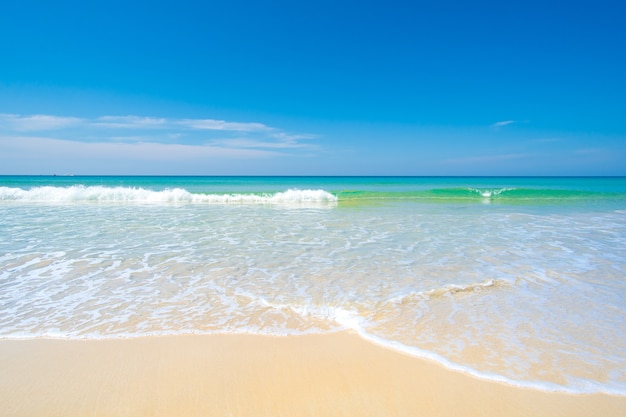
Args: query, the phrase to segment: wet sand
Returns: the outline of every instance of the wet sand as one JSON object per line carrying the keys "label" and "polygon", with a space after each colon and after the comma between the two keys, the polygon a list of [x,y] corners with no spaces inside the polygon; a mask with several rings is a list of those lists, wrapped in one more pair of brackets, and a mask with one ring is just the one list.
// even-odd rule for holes
{"label": "wet sand", "polygon": [[626,409],[626,397],[548,393],[481,380],[464,374],[448,370],[436,363],[407,356],[372,344],[351,333],[344,332],[330,335],[275,337],[244,335],[176,336],[90,341],[70,340],[0,340],[0,416],[105,416],[109,417],[124,416],[273,416],[412,416],[499,416],[569,416],[623,416]]}

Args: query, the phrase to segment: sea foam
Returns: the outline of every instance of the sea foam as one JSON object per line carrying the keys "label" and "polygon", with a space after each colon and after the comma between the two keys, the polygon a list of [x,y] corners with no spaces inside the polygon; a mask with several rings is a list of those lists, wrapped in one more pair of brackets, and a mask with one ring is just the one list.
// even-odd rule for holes
{"label": "sea foam", "polygon": [[215,194],[191,193],[181,188],[168,189],[157,191],[142,188],[91,186],[74,185],[67,187],[56,187],[50,186],[36,187],[26,190],[20,188],[0,187],[0,201],[32,202],[47,203],[97,202],[140,203],[197,203],[220,204],[266,204],[337,203],[337,197],[324,190],[307,190],[291,189],[281,192],[272,193],[248,194],[237,193],[229,194]]}

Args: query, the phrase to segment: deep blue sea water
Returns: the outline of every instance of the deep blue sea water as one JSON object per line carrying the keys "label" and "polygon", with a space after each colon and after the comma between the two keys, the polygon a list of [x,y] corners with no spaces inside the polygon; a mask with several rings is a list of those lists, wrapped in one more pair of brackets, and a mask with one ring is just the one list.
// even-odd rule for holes
{"label": "deep blue sea water", "polygon": [[0,177],[0,338],[101,338],[190,333],[246,333],[281,335],[334,332],[349,329],[374,342],[484,378],[551,391],[626,393],[626,178],[296,177]]}

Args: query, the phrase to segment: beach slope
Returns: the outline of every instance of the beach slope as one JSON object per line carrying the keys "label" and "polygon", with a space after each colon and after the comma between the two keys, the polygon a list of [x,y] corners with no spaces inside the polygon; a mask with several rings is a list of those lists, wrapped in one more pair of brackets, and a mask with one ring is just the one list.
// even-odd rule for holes
{"label": "beach slope", "polygon": [[338,334],[279,337],[244,335],[200,335],[104,340],[0,340],[0,416],[155,416],[291,416],[431,416],[508,416],[603,416],[622,416],[626,407],[626,397],[548,393],[481,380],[446,369],[436,363],[414,358],[368,343],[354,334],[343,332]]}

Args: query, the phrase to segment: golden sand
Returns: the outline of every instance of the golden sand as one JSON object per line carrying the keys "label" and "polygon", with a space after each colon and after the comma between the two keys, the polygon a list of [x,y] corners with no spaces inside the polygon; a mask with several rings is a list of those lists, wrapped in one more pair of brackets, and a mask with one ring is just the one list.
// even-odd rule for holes
{"label": "golden sand", "polygon": [[0,416],[108,416],[255,416],[334,416],[430,416],[499,416],[568,416],[623,416],[626,412],[626,398],[604,395],[573,395],[535,391],[477,379],[464,374],[448,370],[435,363],[410,357],[373,345],[348,332],[329,335],[274,337],[242,335],[181,336],[92,341],[40,340],[0,340]]}

